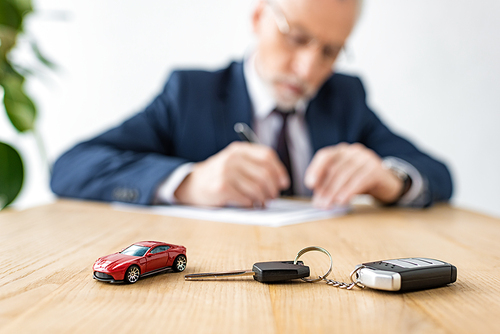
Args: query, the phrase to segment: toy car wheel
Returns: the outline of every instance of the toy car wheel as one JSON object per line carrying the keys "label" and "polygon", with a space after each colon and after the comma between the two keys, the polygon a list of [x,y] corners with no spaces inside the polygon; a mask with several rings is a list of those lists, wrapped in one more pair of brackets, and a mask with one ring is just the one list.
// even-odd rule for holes
{"label": "toy car wheel", "polygon": [[175,260],[173,266],[173,270],[177,272],[181,272],[185,270],[187,265],[187,259],[185,255],[179,255]]}
{"label": "toy car wheel", "polygon": [[135,283],[139,280],[140,276],[140,268],[134,265],[130,267],[129,267],[126,272],[125,275],[125,280],[126,282],[131,284]]}

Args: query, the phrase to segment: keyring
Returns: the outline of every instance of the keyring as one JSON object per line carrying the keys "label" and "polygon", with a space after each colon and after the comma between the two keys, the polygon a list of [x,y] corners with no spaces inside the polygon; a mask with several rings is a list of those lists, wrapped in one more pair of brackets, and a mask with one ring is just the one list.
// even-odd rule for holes
{"label": "keyring", "polygon": [[301,278],[303,281],[308,282],[316,282],[320,281],[324,279],[331,273],[333,264],[333,260],[329,252],[325,249],[321,247],[314,246],[310,246],[310,247],[303,248],[303,249],[299,251],[294,261],[294,265],[298,263],[298,259],[304,254],[310,251],[318,251],[323,253],[327,255],[330,259],[330,266],[328,270],[324,275],[320,276],[316,279]]}
{"label": "keyring", "polygon": [[360,282],[356,276],[356,280],[353,279],[353,276],[358,273],[361,269],[366,268],[364,265],[360,265],[360,266],[356,268],[356,269],[351,272],[350,277],[352,286],[356,285],[357,286],[362,289],[366,288],[365,287],[365,285]]}

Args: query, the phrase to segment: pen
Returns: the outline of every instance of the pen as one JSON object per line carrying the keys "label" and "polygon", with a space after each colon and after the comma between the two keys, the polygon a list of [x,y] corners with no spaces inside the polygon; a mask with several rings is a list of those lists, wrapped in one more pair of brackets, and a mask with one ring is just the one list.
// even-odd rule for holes
{"label": "pen", "polygon": [[252,130],[246,123],[239,122],[234,125],[234,130],[239,136],[241,140],[252,143],[259,143],[257,136]]}

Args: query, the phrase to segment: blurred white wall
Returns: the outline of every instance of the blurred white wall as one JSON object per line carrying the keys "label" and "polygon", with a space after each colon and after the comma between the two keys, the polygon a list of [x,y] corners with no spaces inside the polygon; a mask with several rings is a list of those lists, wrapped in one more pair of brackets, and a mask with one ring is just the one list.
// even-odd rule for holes
{"label": "blurred white wall", "polygon": [[[369,104],[395,132],[404,134],[420,147],[448,163],[455,180],[454,205],[500,216],[500,130],[500,19],[500,2],[496,0],[465,1],[440,0],[382,1],[366,0],[361,19],[349,43],[349,57],[344,57],[338,65],[339,70],[360,75],[368,92]],[[38,104],[40,113],[38,124],[45,141],[49,159],[52,163],[61,153],[79,141],[90,137],[116,124],[145,107],[160,90],[172,69],[179,67],[218,68],[231,60],[241,58],[251,43],[250,14],[254,0],[183,1],[161,0],[138,1],[126,0],[89,0],[84,2],[72,0],[33,0],[38,13],[29,20],[28,30],[38,41],[43,51],[59,66],[59,70],[30,80],[28,88]],[[34,140],[28,135],[18,135],[10,128],[2,110],[0,114],[0,140],[11,142],[20,149],[27,163],[27,178],[24,190],[16,202],[19,208],[46,202],[53,198],[48,186],[48,172],[37,152]]]}

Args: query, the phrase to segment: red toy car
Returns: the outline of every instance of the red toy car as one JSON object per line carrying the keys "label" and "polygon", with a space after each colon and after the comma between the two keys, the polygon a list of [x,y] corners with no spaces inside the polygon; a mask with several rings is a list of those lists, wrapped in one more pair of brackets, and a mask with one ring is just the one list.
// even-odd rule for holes
{"label": "red toy car", "polygon": [[142,277],[170,269],[177,272],[181,272],[185,270],[187,264],[186,247],[154,241],[142,241],[132,245],[119,252],[99,258],[93,265],[93,278],[100,281],[115,283],[121,282],[132,283],[136,282]]}

